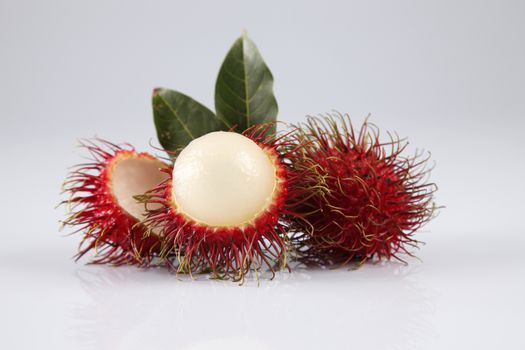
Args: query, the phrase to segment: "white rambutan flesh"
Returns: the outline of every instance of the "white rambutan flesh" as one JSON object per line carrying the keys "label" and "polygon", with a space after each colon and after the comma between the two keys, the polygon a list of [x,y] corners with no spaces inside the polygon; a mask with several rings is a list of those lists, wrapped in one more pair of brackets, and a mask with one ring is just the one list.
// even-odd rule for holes
{"label": "white rambutan flesh", "polygon": [[172,194],[175,207],[179,213],[202,225],[213,227],[241,227],[253,222],[272,205],[278,182],[278,178],[274,160],[256,143],[246,136],[231,132],[212,132],[192,141],[178,156],[174,165]]}

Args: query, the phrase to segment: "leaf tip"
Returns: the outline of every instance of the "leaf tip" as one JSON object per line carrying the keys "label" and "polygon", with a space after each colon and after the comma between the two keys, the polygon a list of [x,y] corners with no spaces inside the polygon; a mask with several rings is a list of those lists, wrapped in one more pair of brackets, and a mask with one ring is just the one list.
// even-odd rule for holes
{"label": "leaf tip", "polygon": [[159,95],[161,90],[163,89],[161,88],[157,87],[153,89],[152,97],[155,97]]}

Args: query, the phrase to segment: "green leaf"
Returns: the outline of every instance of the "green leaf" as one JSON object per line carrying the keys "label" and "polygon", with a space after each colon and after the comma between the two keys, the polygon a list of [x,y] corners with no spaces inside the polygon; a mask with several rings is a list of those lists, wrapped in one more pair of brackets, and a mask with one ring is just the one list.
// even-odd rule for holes
{"label": "green leaf", "polygon": [[186,146],[192,140],[210,132],[228,129],[225,124],[220,121],[214,113],[203,105],[184,94],[173,90],[162,88],[158,88],[153,91],[152,99],[154,119],[155,124],[159,141],[163,148],[170,151],[175,151]]}
{"label": "green leaf", "polygon": [[241,132],[255,124],[276,121],[278,106],[273,91],[273,77],[254,43],[244,33],[233,45],[227,55],[221,67],[217,80],[215,90],[215,107],[218,118],[231,128],[235,126],[235,131]]}

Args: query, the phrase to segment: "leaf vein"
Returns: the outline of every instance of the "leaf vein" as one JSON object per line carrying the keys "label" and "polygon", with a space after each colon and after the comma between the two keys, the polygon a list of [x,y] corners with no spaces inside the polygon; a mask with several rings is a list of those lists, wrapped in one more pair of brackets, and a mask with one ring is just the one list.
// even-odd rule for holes
{"label": "leaf vein", "polygon": [[186,124],[182,120],[175,109],[169,104],[163,96],[159,95],[159,96],[163,102],[168,108],[179,122],[182,126],[191,139],[195,139],[195,137],[191,132]]}

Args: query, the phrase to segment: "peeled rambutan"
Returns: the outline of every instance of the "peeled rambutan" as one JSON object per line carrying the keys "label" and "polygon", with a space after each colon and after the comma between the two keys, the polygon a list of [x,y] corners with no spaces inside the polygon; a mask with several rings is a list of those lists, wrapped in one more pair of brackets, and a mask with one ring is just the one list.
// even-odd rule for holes
{"label": "peeled rambutan", "polygon": [[74,233],[80,232],[84,236],[75,259],[79,259],[92,249],[96,254],[91,263],[133,264],[147,266],[160,250],[160,240],[156,232],[149,229],[141,223],[145,213],[144,205],[134,199],[134,195],[139,195],[153,188],[166,179],[168,175],[160,170],[168,166],[148,153],[139,153],[130,145],[118,145],[102,140],[80,141],[81,146],[89,152],[91,157],[88,163],[78,165],[71,170],[64,183],[63,193],[67,194],[68,198],[62,202],[68,209],[68,217],[63,221],[63,225],[77,227]]}
{"label": "peeled rambutan", "polygon": [[395,258],[401,260],[399,253],[413,254],[413,249],[419,242],[413,237],[415,232],[433,217],[434,210],[433,195],[436,185],[427,181],[430,170],[426,165],[428,157],[419,152],[409,158],[403,155],[408,143],[389,134],[388,142],[380,141],[379,129],[366,120],[356,132],[348,115],[330,114],[322,117],[308,117],[307,122],[299,125],[293,135],[294,142],[300,145],[291,157],[297,171],[305,171],[301,185],[307,195],[294,210],[302,217],[297,221],[298,229],[306,234],[297,243],[305,261],[327,264],[344,264],[352,261],[360,263],[373,258],[386,259]]}
{"label": "peeled rambutan", "polygon": [[[164,241],[162,253],[169,265],[181,273],[211,272],[213,278],[242,280],[249,271],[259,272],[264,267],[273,274],[276,268],[286,267],[286,233],[295,214],[289,210],[291,200],[296,194],[291,189],[298,178],[296,172],[290,172],[287,160],[288,144],[282,136],[265,136],[271,125],[257,125],[247,130],[242,134],[221,131],[209,133],[194,140],[177,155],[170,178],[143,197],[149,209],[145,223],[159,230]],[[160,205],[157,209],[149,208],[149,204]]]}

